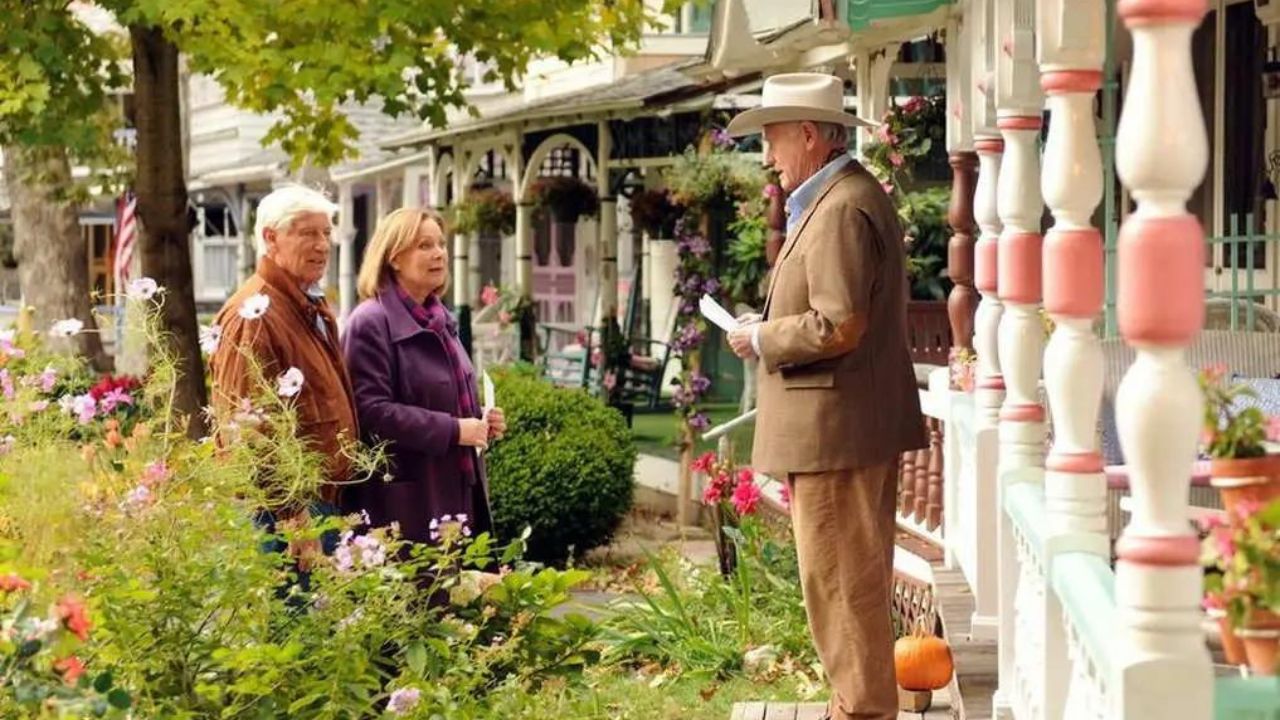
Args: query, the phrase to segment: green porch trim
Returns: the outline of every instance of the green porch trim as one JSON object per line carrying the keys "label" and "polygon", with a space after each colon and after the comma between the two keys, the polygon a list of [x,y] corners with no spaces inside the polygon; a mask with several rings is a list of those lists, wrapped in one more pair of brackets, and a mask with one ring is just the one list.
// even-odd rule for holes
{"label": "green porch trim", "polygon": [[1074,627],[1076,633],[1095,666],[1100,677],[1109,678],[1111,674],[1111,657],[1116,621],[1115,576],[1106,559],[1086,553],[1063,553],[1054,558],[1051,573],[1052,587]]}
{"label": "green porch trim", "polygon": [[846,9],[846,17],[849,27],[854,31],[866,29],[875,21],[926,14],[946,5],[951,4],[952,0],[847,0]]}

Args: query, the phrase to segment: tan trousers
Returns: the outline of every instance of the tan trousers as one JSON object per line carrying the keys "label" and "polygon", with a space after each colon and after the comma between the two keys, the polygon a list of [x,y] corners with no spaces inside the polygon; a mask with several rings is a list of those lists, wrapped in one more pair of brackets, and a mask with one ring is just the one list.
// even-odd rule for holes
{"label": "tan trousers", "polygon": [[790,474],[791,513],[804,599],[812,638],[833,690],[828,710],[833,720],[895,720],[897,716],[897,693],[893,659],[893,636],[890,603],[891,599],[897,479],[897,460],[886,464],[858,470]]}

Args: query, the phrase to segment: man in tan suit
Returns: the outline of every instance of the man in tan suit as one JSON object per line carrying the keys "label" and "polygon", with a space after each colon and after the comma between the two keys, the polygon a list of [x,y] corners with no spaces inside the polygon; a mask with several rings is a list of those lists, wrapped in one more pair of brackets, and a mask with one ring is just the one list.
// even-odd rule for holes
{"label": "man in tan suit", "polygon": [[827,713],[834,720],[897,718],[897,702],[890,609],[898,458],[903,452],[924,447],[926,440],[906,334],[907,281],[903,237],[895,208],[877,180],[847,153],[848,127],[866,123],[844,111],[842,80],[826,74],[798,73],[769,77],[764,86],[761,107],[737,116],[727,130],[735,137],[762,131],[767,144],[766,161],[780,173],[782,188],[789,192],[786,240],[773,269],[763,314],[744,316],[727,339],[738,357],[761,359],[753,463],[756,469],[788,483],[803,594],[813,640],[833,690]]}

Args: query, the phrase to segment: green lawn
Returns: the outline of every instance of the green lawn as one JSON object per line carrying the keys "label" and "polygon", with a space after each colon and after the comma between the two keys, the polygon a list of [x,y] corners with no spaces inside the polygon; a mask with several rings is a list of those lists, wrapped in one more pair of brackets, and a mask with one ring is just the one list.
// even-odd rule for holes
{"label": "green lawn", "polygon": [[[677,430],[677,419],[672,411],[638,414],[633,417],[633,434],[640,452],[672,459],[679,458],[673,443]],[[731,435],[734,442],[736,459],[746,462],[750,457],[755,424],[750,423],[734,430]],[[711,419],[711,427],[716,427],[738,416],[738,403],[730,403],[710,403],[703,406]],[[697,445],[697,453],[715,448],[715,441],[700,441]]]}
{"label": "green lawn", "polygon": [[728,720],[734,703],[767,700],[808,701],[825,699],[813,696],[815,688],[806,689],[804,678],[786,674],[767,680],[738,677],[726,681],[714,682],[676,674],[660,675],[631,672],[618,668],[588,670],[585,688],[568,692],[552,684],[544,688],[535,701],[538,707],[532,713],[512,713],[520,717],[551,717],[578,720]]}

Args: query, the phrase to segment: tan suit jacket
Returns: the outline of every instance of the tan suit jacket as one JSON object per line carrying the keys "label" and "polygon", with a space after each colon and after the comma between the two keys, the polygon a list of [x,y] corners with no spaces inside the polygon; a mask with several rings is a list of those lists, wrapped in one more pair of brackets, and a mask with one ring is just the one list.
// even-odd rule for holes
{"label": "tan suit jacket", "polygon": [[762,366],[758,376],[758,411],[752,462],[756,469],[782,479],[787,474],[866,468],[895,459],[905,451],[927,446],[907,337],[906,312],[908,292],[903,235],[893,203],[869,172],[854,160],[827,183],[788,235],[772,273],[759,335]]}

